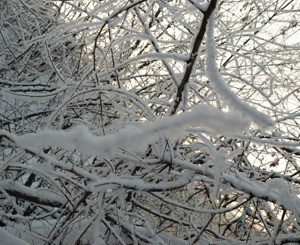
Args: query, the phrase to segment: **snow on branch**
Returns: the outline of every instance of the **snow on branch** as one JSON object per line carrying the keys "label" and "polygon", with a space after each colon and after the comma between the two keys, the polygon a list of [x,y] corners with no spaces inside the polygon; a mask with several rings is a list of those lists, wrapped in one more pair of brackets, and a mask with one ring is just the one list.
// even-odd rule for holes
{"label": "snow on branch", "polygon": [[0,232],[1,244],[10,245],[28,245],[30,244],[14,236],[8,232],[1,228],[0,227]]}
{"label": "snow on branch", "polygon": [[[238,190],[248,194],[253,197],[257,197],[263,200],[269,201],[276,204],[281,206],[286,210],[292,211],[294,216],[299,223],[300,219],[300,199],[295,196],[292,192],[288,184],[283,180],[279,178],[266,183],[262,183],[255,181],[247,179],[242,173],[236,172],[234,174],[230,173],[223,173],[223,178],[222,182],[228,183],[233,187]],[[206,166],[196,165],[191,163],[187,161],[183,161],[177,158],[175,159],[171,159],[173,164],[195,172],[197,174],[203,175],[212,178],[214,178],[216,174],[214,170],[211,169]],[[166,160],[171,160],[166,155]]]}
{"label": "snow on branch", "polygon": [[255,124],[263,129],[267,128],[273,125],[274,123],[269,116],[259,111],[240,100],[236,94],[230,90],[230,89],[226,84],[221,77],[218,69],[216,63],[216,59],[217,53],[215,45],[214,36],[214,14],[212,14],[208,21],[208,25],[206,47],[207,47],[206,70],[209,80],[212,85],[214,89],[221,97],[224,101],[226,103],[231,107],[241,112],[244,116],[249,118],[250,120],[255,122]]}
{"label": "snow on branch", "polygon": [[2,187],[8,194],[9,194],[20,199],[29,201],[30,202],[37,203],[42,205],[46,205],[52,207],[59,207],[63,206],[66,202],[66,199],[62,196],[53,192],[47,191],[44,190],[46,189],[40,189],[34,190],[19,183],[12,180],[1,180],[0,183],[0,192]]}
{"label": "snow on branch", "polygon": [[94,184],[93,185],[94,190],[99,191],[104,186],[113,185],[117,185],[130,189],[144,191],[148,191],[157,192],[175,190],[180,188],[189,184],[194,176],[194,171],[187,171],[187,173],[178,180],[176,182],[158,183],[160,184],[154,183],[147,183],[140,179],[130,178],[116,178],[116,175],[112,178],[108,178],[102,179]]}
{"label": "snow on branch", "polygon": [[241,113],[235,112],[225,113],[215,108],[208,106],[201,105],[195,107],[189,112],[185,112],[176,116],[159,119],[153,122],[144,123],[139,127],[127,127],[114,134],[105,136],[97,136],[93,134],[84,126],[78,126],[68,132],[64,131],[44,130],[36,133],[32,133],[21,136],[12,135],[3,130],[0,133],[0,134],[8,136],[21,147],[44,147],[48,146],[57,147],[65,149],[76,149],[85,154],[96,155],[109,154],[120,147],[129,150],[137,151],[145,149],[149,143],[153,143],[157,139],[162,136],[169,138],[179,138],[188,126],[203,127],[209,130],[213,134],[236,135],[247,129],[251,122],[242,117]]}

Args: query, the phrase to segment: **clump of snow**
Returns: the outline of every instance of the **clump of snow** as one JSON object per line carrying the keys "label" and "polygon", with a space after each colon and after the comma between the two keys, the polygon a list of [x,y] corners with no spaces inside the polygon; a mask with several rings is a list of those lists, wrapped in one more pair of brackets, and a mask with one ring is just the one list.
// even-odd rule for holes
{"label": "clump of snow", "polygon": [[223,179],[223,173],[227,168],[227,152],[225,148],[220,148],[214,155],[214,168],[213,166],[214,174],[214,187],[213,191],[211,195],[211,198],[213,202],[217,199],[218,192],[220,188],[221,183]]}
{"label": "clump of snow", "polygon": [[276,179],[272,179],[266,183],[266,193],[271,193],[276,195],[277,197],[277,203],[278,205],[282,205],[289,210],[292,210],[295,217],[297,217],[298,221],[300,221],[300,199],[295,196],[297,195],[293,195],[289,186],[287,182],[280,178],[274,178]]}

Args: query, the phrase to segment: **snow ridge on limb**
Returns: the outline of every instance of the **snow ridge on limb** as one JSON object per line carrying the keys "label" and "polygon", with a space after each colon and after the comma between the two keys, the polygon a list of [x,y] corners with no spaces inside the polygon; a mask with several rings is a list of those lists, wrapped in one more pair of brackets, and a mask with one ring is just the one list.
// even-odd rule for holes
{"label": "snow ridge on limb", "polygon": [[274,125],[274,123],[271,118],[267,115],[259,111],[240,100],[236,94],[230,90],[230,89],[223,80],[220,75],[216,63],[216,59],[217,53],[215,45],[214,36],[214,13],[212,13],[208,21],[207,38],[206,44],[207,50],[206,66],[206,70],[209,80],[213,87],[216,92],[220,95],[223,100],[228,106],[233,108],[236,110],[241,112],[244,116],[252,121],[259,127],[262,129],[268,128]]}
{"label": "snow ridge on limb", "polygon": [[45,147],[49,146],[62,148],[67,150],[76,149],[85,154],[96,155],[109,154],[120,147],[129,150],[137,151],[145,149],[149,143],[153,143],[157,139],[162,136],[170,138],[180,138],[188,127],[199,127],[207,129],[213,134],[222,134],[230,136],[240,134],[249,127],[250,123],[242,117],[239,112],[233,112],[225,113],[216,108],[204,105],[200,105],[194,107],[191,111],[157,120],[152,122],[144,123],[139,127],[130,126],[125,128],[114,134],[103,136],[97,136],[92,133],[84,126],[78,126],[69,131],[59,130],[61,131],[49,130],[45,130],[35,133],[31,133],[21,136],[14,135],[4,130],[0,130],[0,134],[9,138],[21,147]]}
{"label": "snow ridge on limb", "polygon": [[2,189],[4,190],[10,195],[23,200],[26,200],[33,203],[37,203],[41,205],[44,205],[52,207],[60,207],[64,205],[67,201],[65,197],[64,197],[58,193],[51,192],[46,189],[42,191],[40,190],[42,189],[36,190],[35,190],[15,181],[7,179],[8,180],[0,180],[0,190]]}

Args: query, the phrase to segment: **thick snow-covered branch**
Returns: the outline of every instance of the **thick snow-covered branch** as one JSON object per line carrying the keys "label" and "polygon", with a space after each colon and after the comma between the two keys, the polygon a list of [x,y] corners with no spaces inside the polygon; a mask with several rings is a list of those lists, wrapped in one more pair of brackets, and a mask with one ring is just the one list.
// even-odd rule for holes
{"label": "thick snow-covered branch", "polygon": [[189,126],[198,127],[202,127],[209,130],[213,134],[237,135],[248,128],[250,121],[246,120],[240,113],[236,112],[225,113],[213,107],[201,105],[194,107],[192,111],[182,113],[182,114],[157,120],[153,122],[144,123],[139,127],[127,127],[114,134],[105,136],[96,136],[90,132],[85,126],[79,126],[67,132],[65,131],[44,130],[36,133],[32,133],[21,136],[12,135],[5,131],[0,131],[0,134],[9,135],[20,147],[44,147],[48,146],[57,147],[65,149],[76,149],[85,154],[96,155],[100,155],[114,152],[119,146],[128,150],[138,151],[146,148],[148,144],[163,136],[170,138],[179,138]]}
{"label": "thick snow-covered branch", "polygon": [[263,113],[250,106],[244,102],[240,100],[236,94],[230,90],[230,88],[226,84],[221,77],[218,69],[216,63],[217,51],[215,46],[214,35],[214,14],[212,14],[209,19],[208,22],[207,38],[206,43],[207,51],[206,66],[206,70],[209,80],[212,85],[214,89],[221,97],[224,101],[226,103],[232,108],[239,111],[246,117],[250,118],[250,120],[256,123],[260,127],[264,129],[269,127],[274,124],[270,117]]}

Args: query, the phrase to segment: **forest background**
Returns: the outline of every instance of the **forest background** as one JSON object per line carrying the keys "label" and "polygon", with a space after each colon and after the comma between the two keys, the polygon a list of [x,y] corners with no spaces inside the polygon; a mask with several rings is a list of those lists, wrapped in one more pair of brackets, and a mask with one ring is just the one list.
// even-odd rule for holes
{"label": "forest background", "polygon": [[32,0],[1,0],[0,6],[0,239],[6,244],[253,244],[300,244],[300,109],[300,57],[299,0],[224,1],[210,0],[80,0],[68,1]]}

